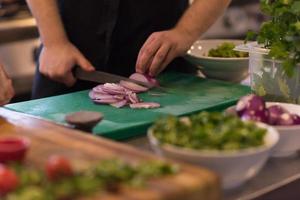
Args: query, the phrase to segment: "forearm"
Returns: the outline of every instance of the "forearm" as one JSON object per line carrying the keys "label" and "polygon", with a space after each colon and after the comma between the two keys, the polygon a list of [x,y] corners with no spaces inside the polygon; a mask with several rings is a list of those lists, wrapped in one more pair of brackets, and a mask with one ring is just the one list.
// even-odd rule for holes
{"label": "forearm", "polygon": [[187,35],[190,40],[193,41],[197,40],[199,36],[205,32],[223,12],[230,2],[230,0],[194,0],[193,4],[187,10],[179,21],[176,26],[176,29]]}
{"label": "forearm", "polygon": [[27,2],[37,22],[40,35],[42,42],[45,46],[48,46],[62,43],[68,41],[62,22],[58,9],[57,0],[27,0]]}

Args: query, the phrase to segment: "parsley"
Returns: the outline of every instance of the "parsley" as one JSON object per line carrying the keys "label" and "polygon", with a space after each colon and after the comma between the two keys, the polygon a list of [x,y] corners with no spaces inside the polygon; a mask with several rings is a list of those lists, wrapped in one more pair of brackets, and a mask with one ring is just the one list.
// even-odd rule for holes
{"label": "parsley", "polygon": [[300,0],[261,0],[260,3],[262,12],[271,18],[269,21],[263,23],[258,33],[249,32],[246,38],[246,41],[256,39],[259,44],[263,44],[265,48],[270,49],[269,56],[275,59],[281,60],[284,72],[288,77],[292,77],[294,74],[294,69],[300,61]]}

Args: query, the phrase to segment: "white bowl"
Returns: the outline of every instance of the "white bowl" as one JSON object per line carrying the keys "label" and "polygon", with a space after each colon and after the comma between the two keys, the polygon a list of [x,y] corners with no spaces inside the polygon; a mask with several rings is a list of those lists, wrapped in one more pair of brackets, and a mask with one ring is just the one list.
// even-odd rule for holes
{"label": "white bowl", "polygon": [[207,56],[210,49],[215,48],[225,42],[231,42],[237,45],[243,44],[244,40],[232,40],[221,39],[217,40],[198,40],[193,44],[185,57],[188,61],[197,66],[198,66],[205,76],[209,78],[218,79],[233,82],[239,82],[245,79],[248,75],[248,65],[249,57],[239,58],[232,58],[210,57]]}
{"label": "white bowl", "polygon": [[168,158],[181,160],[189,163],[206,167],[216,172],[221,176],[222,180],[222,184],[224,189],[231,189],[239,186],[256,175],[266,162],[270,155],[272,149],[277,143],[279,139],[278,131],[270,126],[261,123],[257,123],[258,127],[266,128],[268,131],[264,139],[265,143],[264,146],[235,151],[201,150],[196,150],[174,146],[174,145],[165,144],[161,144],[154,136],[152,132],[151,127],[148,131],[148,138],[153,149],[158,155],[168,157]]}
{"label": "white bowl", "polygon": [[[293,156],[297,155],[297,153],[300,149],[300,125],[295,125],[291,126],[274,126],[274,128],[276,128],[279,133],[280,137],[280,139],[274,150],[273,149],[272,157],[278,157]],[[272,105],[277,105],[281,106],[287,110],[291,113],[300,114],[300,105],[285,103],[272,102],[268,102],[266,103],[267,107],[268,107]]]}
{"label": "white bowl", "polygon": [[[279,133],[280,139],[278,143],[274,149],[271,156],[274,157],[279,157],[296,156],[298,151],[300,150],[300,125],[285,126],[281,126],[277,125],[279,126],[272,126],[277,129],[278,133]],[[266,105],[268,107],[274,105],[278,105],[284,108],[290,112],[291,113],[300,114],[300,105],[286,103],[272,102],[267,102]],[[230,112],[231,113],[235,112],[235,106],[226,109],[226,112]]]}

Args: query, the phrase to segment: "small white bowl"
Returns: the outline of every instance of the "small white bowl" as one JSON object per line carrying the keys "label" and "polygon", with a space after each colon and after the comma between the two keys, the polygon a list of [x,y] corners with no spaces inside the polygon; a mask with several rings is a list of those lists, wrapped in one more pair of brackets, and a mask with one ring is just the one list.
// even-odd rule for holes
{"label": "small white bowl", "polygon": [[[298,151],[300,150],[300,125],[294,125],[290,126],[274,126],[277,130],[279,132],[280,138],[279,142],[276,146],[274,150],[273,149],[272,157],[281,157],[292,156],[296,156]],[[267,107],[268,107],[272,105],[277,105],[281,106],[287,110],[291,113],[300,114],[300,105],[285,103],[272,102],[268,102],[266,103]]]}
{"label": "small white bowl", "polygon": [[[275,148],[274,148],[271,156],[274,157],[288,157],[296,156],[298,151],[300,150],[300,125],[284,126],[274,126],[276,125],[272,126],[277,129],[278,133],[279,133],[280,139],[278,143]],[[273,105],[278,105],[289,111],[291,113],[300,114],[300,105],[286,103],[272,102],[267,102],[265,106],[269,107]],[[235,106],[226,109],[226,112],[234,113],[235,111]]]}
{"label": "small white bowl", "polygon": [[210,49],[215,48],[225,42],[229,42],[233,43],[237,45],[243,44],[244,40],[231,40],[221,39],[217,40],[199,40],[194,43],[188,51],[185,57],[189,62],[199,67],[199,68],[207,78],[218,79],[233,82],[239,82],[245,79],[248,75],[249,57],[237,58],[231,58],[211,57],[207,56]]}
{"label": "small white bowl", "polygon": [[151,127],[148,131],[148,138],[152,147],[156,154],[167,157],[172,159],[176,159],[184,161],[189,163],[206,167],[216,172],[221,176],[222,180],[223,189],[231,189],[239,186],[256,175],[266,162],[270,155],[271,151],[277,143],[279,139],[279,136],[277,130],[270,126],[261,123],[257,123],[258,126],[267,129],[267,133],[264,139],[265,145],[263,146],[235,151],[205,150],[195,150],[186,148],[178,147],[168,144],[161,144],[154,136]]}

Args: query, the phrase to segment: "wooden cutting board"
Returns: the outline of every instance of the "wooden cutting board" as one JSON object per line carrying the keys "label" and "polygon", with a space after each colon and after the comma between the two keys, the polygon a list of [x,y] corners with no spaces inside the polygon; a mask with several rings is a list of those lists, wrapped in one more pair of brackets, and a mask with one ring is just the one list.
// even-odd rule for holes
{"label": "wooden cutting board", "polygon": [[198,77],[190,75],[178,73],[166,73],[159,77],[162,86],[166,88],[168,92],[160,96],[150,95],[160,91],[152,90],[139,96],[142,100],[150,102],[157,102],[161,104],[161,108],[155,109],[131,109],[127,107],[118,109],[108,105],[98,105],[93,103],[88,96],[88,91],[84,91],[25,102],[7,105],[6,107],[13,110],[25,113],[58,123],[64,123],[64,117],[69,113],[84,110],[101,112],[104,116],[104,120],[94,128],[94,134],[117,140],[125,139],[146,133],[147,128],[156,120],[165,115],[173,115],[178,116],[187,115],[204,110],[219,111],[235,104],[238,99],[250,92],[250,88],[245,86],[226,82],[206,79],[202,79]]}
{"label": "wooden cutting board", "polygon": [[[31,141],[31,147],[26,159],[26,164],[41,168],[43,167],[46,160],[50,155],[55,154],[63,155],[71,159],[73,165],[77,168],[88,165],[98,160],[110,158],[119,158],[131,163],[135,163],[143,160],[158,159],[154,156],[149,154],[125,145],[83,133],[83,132],[73,130],[37,119],[32,118],[27,115],[0,108],[0,137],[5,135],[16,136],[23,136],[28,137]],[[118,194],[104,193],[92,199],[119,200],[119,199],[134,200],[178,200],[182,199],[203,200],[216,200],[220,199],[220,185],[218,177],[213,173],[203,168],[197,168],[182,164],[180,172],[175,175],[149,181],[145,189],[122,188]]]}

